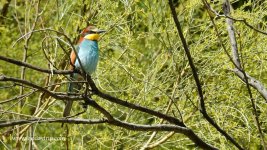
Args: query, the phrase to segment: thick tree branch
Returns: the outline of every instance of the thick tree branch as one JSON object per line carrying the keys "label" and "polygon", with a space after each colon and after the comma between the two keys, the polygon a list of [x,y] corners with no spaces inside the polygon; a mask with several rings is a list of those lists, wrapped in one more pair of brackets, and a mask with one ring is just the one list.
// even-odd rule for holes
{"label": "thick tree branch", "polygon": [[134,104],[128,102],[112,96],[108,94],[101,92],[96,86],[92,79],[88,75],[88,78],[87,79],[92,89],[93,93],[97,95],[102,98],[114,103],[130,108],[141,111],[142,112],[149,113],[147,114],[153,115],[168,121],[168,122],[173,123],[180,126],[185,127],[184,123],[182,122],[178,119],[174,117],[166,115],[161,113],[144,107]]}
{"label": "thick tree branch", "polygon": [[252,77],[247,73],[245,73],[246,75],[244,76],[243,70],[242,72],[240,69],[236,68],[232,70],[243,82],[244,80],[244,83],[246,83],[246,79],[247,77],[247,81],[250,86],[251,86],[260,93],[263,99],[267,102],[267,91],[264,85],[258,80]]}
{"label": "thick tree branch", "polygon": [[117,126],[125,128],[130,130],[145,131],[173,131],[177,133],[181,133],[185,135],[190,139],[198,146],[202,148],[213,150],[217,150],[218,149],[206,143],[200,138],[190,129],[186,127],[174,125],[168,125],[164,124],[156,125],[142,125],[124,122],[117,119],[112,116],[109,112],[99,105],[94,101],[87,97],[85,97],[86,101],[87,104],[93,107],[99,111],[108,118],[108,122],[107,123]]}
{"label": "thick tree branch", "polygon": [[189,132],[189,129],[186,128],[173,125],[164,124],[158,125],[144,125],[129,123],[123,122],[117,119],[108,120],[108,119],[93,120],[83,119],[77,119],[69,118],[71,119],[61,118],[57,119],[49,118],[45,119],[44,118],[40,119],[32,119],[18,120],[14,120],[10,121],[10,120],[1,121],[0,124],[0,128],[18,125],[22,125],[32,123],[60,123],[79,124],[95,124],[106,123],[117,126],[132,130],[139,131],[174,131],[177,133],[184,133],[182,134]]}
{"label": "thick tree branch", "polygon": [[[158,117],[166,120],[170,122],[181,126],[185,126],[180,120],[174,117],[162,114],[162,113],[137,105],[128,102],[104,93],[102,92],[98,89],[93,81],[89,75],[87,79],[87,80],[90,85],[92,89],[93,93],[105,99],[115,103],[123,106],[141,111]],[[10,77],[7,77],[3,75],[0,76],[0,81],[11,81],[21,83],[35,88],[43,92],[47,93],[53,97],[59,99],[66,99],[70,100],[70,96],[64,95],[60,96],[44,88],[31,83],[31,82]],[[21,65],[32,69],[38,71],[46,73],[63,74],[70,74],[74,72],[72,71],[58,70],[53,70],[51,73],[51,70],[39,68],[30,64],[19,61],[9,58],[1,56],[0,55],[0,60],[3,60],[17,65]],[[80,97],[75,97],[71,99],[74,100],[79,100],[82,98]]]}
{"label": "thick tree branch", "polygon": [[[174,131],[177,133],[181,133],[187,135],[192,136],[195,134],[191,134],[192,131],[184,127],[180,127],[175,125],[164,124],[158,125],[145,125],[129,123],[120,121],[120,120],[114,118],[112,119],[101,119],[97,120],[79,119],[68,118],[70,119],[62,118],[57,119],[51,118],[39,118],[35,119],[15,120],[9,121],[11,120],[0,121],[0,128],[18,125],[22,125],[32,123],[60,123],[79,124],[94,124],[107,123],[116,126],[124,128],[131,130],[140,131]],[[105,109],[98,107],[95,108],[104,110]],[[190,137],[193,139],[196,137]],[[93,105],[97,104],[95,103],[96,104],[91,104]]]}

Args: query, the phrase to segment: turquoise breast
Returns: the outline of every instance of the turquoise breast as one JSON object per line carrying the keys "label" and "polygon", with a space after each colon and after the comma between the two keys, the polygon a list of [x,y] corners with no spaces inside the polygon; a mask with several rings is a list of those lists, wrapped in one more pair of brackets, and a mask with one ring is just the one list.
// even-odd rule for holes
{"label": "turquoise breast", "polygon": [[[84,69],[87,74],[91,75],[96,69],[98,63],[99,55],[98,49],[98,45],[97,41],[93,41],[85,39],[79,46],[78,52],[78,56]],[[81,69],[80,63],[79,63],[78,59],[76,59],[75,64],[76,69]]]}

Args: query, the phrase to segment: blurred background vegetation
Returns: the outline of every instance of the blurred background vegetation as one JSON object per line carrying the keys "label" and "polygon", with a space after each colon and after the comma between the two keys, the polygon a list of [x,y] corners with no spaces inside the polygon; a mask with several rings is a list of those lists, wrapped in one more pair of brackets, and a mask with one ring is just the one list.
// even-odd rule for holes
{"label": "blurred background vegetation", "polygon": [[[100,52],[100,61],[96,73],[92,76],[98,87],[103,91],[112,95],[136,104],[171,115],[183,120],[195,133],[210,144],[222,149],[234,149],[233,145],[211,126],[202,116],[198,109],[198,96],[196,86],[186,57],[176,30],[167,0],[66,0],[48,1],[34,0],[30,1],[20,0],[1,0],[0,7],[2,13],[0,24],[0,47],[1,55],[23,61],[42,68],[68,70],[70,48],[66,39],[61,35],[48,31],[32,32],[32,31],[50,28],[65,33],[75,43],[82,29],[90,23],[94,24],[99,28],[108,30],[99,40]],[[254,120],[252,108],[246,86],[231,70],[233,66],[217,39],[214,27],[201,0],[175,1],[176,10],[188,45],[198,71],[203,88],[208,113],[219,125],[231,135],[244,147],[248,149],[261,149],[259,134]],[[152,132],[129,131],[129,130],[105,124],[95,125],[82,125],[70,124],[69,139],[71,149],[140,149],[150,137]],[[267,86],[267,56],[266,49],[267,37],[249,28],[242,22],[235,22],[238,46],[244,67],[247,72]],[[32,116],[54,118],[62,117],[64,103],[37,92],[25,98],[0,105],[1,114],[0,120],[13,120],[25,118]],[[18,142],[12,138],[17,137],[19,131],[24,138],[29,136],[30,130],[34,131],[34,137],[65,137],[66,129],[61,127],[61,124],[33,124],[30,128],[26,125],[0,129],[0,149],[20,147],[25,150],[29,145],[29,141],[22,141]],[[26,69],[22,77],[23,68],[0,60],[0,74],[25,79],[54,91],[66,92],[67,84],[54,85],[68,80],[65,75],[49,75]],[[263,0],[232,0],[233,11],[231,15],[235,18],[246,19],[248,23],[260,30],[266,31],[267,15],[267,2]],[[162,121],[155,117],[105,101],[97,97],[92,98],[107,109],[117,118],[123,121],[144,124],[158,124]],[[166,141],[158,145],[154,149],[195,149],[194,144],[186,136],[179,134],[174,134]],[[0,82],[0,102],[16,96],[32,92],[31,88],[24,87],[8,82]],[[257,91],[253,90],[253,94],[259,114],[260,124],[265,136],[267,131],[267,107],[266,102]],[[231,49],[225,23],[225,17],[213,17],[228,52],[231,53]],[[36,148],[43,149],[65,149],[66,145],[65,141],[34,141]],[[90,106],[85,114],[81,114],[80,118],[92,119],[104,117]],[[222,14],[222,1],[216,0],[210,0],[210,4],[218,13]],[[158,132],[151,143],[159,140],[170,133],[164,132]],[[82,111],[81,105],[75,103],[72,114]],[[9,3],[7,13],[3,14],[5,3]],[[172,104],[167,112],[168,103]]]}

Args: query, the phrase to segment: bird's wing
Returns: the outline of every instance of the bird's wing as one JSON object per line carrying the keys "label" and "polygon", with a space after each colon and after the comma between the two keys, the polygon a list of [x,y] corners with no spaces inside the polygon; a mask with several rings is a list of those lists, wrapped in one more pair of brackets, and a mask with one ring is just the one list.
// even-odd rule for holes
{"label": "bird's wing", "polygon": [[75,45],[76,53],[75,53],[73,49],[71,52],[70,57],[71,63],[70,61],[70,66],[71,70],[73,70],[75,66],[76,56],[77,58],[76,54],[77,52],[78,55],[79,50],[79,46],[77,45],[76,47]]}

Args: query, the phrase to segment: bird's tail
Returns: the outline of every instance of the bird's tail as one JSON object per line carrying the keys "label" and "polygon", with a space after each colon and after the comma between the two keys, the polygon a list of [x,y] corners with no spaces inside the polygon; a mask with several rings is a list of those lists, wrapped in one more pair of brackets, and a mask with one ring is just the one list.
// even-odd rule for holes
{"label": "bird's tail", "polygon": [[[63,113],[63,117],[66,117],[70,115],[70,113],[73,102],[72,100],[67,100],[65,108]],[[73,93],[74,92],[74,88],[75,84],[76,84],[78,83],[74,83],[70,82],[68,86],[68,93]],[[71,73],[70,78],[73,79],[73,74],[72,75]]]}

